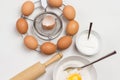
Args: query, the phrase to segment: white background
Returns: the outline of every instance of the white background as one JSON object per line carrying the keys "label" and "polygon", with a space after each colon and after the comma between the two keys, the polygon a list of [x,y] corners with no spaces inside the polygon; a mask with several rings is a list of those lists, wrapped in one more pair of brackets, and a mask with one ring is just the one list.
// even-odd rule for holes
{"label": "white background", "polygon": [[[81,32],[83,28],[88,27],[90,21],[92,21],[94,24],[94,30],[98,32],[101,35],[103,43],[102,51],[97,55],[92,57],[85,57],[87,58],[91,61],[92,61],[114,50],[117,50],[118,54],[109,58],[94,65],[97,71],[98,76],[98,80],[120,80],[120,56],[119,52],[120,48],[120,7],[120,1],[118,0],[80,0],[79,7],[80,14],[79,12],[80,21],[79,19],[80,25],[80,30]],[[37,62],[37,61],[41,61],[41,63],[42,63],[49,59],[52,56],[46,56],[38,53],[34,51],[28,50],[23,44],[23,40],[19,34],[16,30],[15,23],[16,25],[16,21],[19,17],[20,13],[20,8],[22,4],[25,0],[0,0],[0,80],[9,80],[9,78],[13,76],[17,73],[28,67],[33,64]],[[55,64],[54,64],[47,68],[47,72],[48,71],[45,75],[38,79],[39,80],[52,80],[52,70]],[[73,44],[69,49],[64,51],[64,57],[72,55],[79,55],[75,48],[74,47],[74,42]],[[73,3],[76,3],[77,0],[72,0]],[[48,77],[49,75],[49,79]]]}

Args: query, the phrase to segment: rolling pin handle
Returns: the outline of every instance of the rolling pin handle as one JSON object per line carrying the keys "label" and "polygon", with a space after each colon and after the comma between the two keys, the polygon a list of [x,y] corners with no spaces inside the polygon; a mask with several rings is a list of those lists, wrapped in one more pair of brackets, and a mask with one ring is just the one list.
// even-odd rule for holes
{"label": "rolling pin handle", "polygon": [[45,67],[46,67],[55,62],[59,60],[63,57],[63,54],[61,53],[59,53],[57,54],[51,58],[51,59],[44,63]]}

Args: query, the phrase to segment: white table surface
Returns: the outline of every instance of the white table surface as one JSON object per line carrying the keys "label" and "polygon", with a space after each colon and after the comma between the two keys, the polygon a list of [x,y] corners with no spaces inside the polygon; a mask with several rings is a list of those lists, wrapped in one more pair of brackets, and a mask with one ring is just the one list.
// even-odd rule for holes
{"label": "white table surface", "polygon": [[[79,4],[80,12],[79,16],[80,18],[80,31],[86,27],[88,27],[90,21],[92,21],[94,24],[94,30],[98,32],[101,36],[102,37],[103,45],[101,52],[95,56],[91,57],[85,57],[87,58],[91,61],[92,61],[114,50],[117,50],[118,54],[111,57],[94,65],[97,71],[98,76],[98,80],[120,80],[120,54],[119,56],[120,44],[120,0],[79,0],[82,2]],[[41,61],[41,63],[42,63],[49,59],[49,58],[54,55],[48,56],[42,55],[34,51],[29,50],[25,47],[24,47],[22,39],[16,30],[15,24],[17,19],[19,18],[20,12],[20,8],[22,4],[25,0],[0,0],[0,80],[9,80],[9,78],[13,76],[17,73],[23,70],[33,64],[37,62],[37,61]],[[56,63],[47,68],[47,73],[43,76],[38,79],[39,80],[52,80],[52,70]],[[78,52],[74,47],[74,42],[71,47],[63,52],[65,57],[72,55],[79,55]],[[77,0],[73,0],[75,4]]]}

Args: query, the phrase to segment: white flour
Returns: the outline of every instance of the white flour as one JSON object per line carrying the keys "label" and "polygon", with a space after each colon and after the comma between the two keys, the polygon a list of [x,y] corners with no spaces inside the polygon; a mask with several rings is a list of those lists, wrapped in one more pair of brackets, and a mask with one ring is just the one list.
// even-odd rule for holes
{"label": "white flour", "polygon": [[87,39],[88,33],[84,33],[80,35],[77,42],[78,43],[77,46],[78,50],[82,53],[86,55],[93,55],[98,52],[99,48],[99,44],[100,46],[98,38],[93,34],[91,33],[90,37],[88,38],[90,39]]}
{"label": "white flour", "polygon": [[79,61],[69,61],[60,66],[58,71],[56,75],[56,79],[54,80],[67,80],[67,78],[70,74],[79,73],[81,75],[82,79],[83,80],[91,80],[91,77],[89,71],[88,72],[87,68],[83,69],[79,71],[76,69],[69,72],[63,70],[67,67],[70,66],[78,66],[82,65],[80,66],[85,65]]}

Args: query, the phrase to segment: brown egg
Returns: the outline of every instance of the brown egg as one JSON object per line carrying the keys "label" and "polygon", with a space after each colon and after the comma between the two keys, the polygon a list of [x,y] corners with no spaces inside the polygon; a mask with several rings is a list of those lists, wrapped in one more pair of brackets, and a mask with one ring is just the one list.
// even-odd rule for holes
{"label": "brown egg", "polygon": [[73,20],[75,18],[76,12],[74,8],[72,6],[68,5],[64,7],[63,12],[64,17],[69,20]]}
{"label": "brown egg", "polygon": [[55,53],[57,48],[56,49],[56,45],[50,42],[46,42],[44,43],[40,46],[40,48],[41,52],[47,55],[49,55]]}
{"label": "brown egg", "polygon": [[61,0],[48,0],[48,4],[52,7],[58,7],[62,6],[63,1]]}
{"label": "brown egg", "polygon": [[63,50],[68,48],[68,46],[69,48],[72,43],[72,37],[70,36],[64,36],[58,40],[57,45],[58,49]]}
{"label": "brown egg", "polygon": [[79,25],[77,21],[73,20],[71,21],[69,21],[68,25],[67,23],[66,33],[71,36],[75,35],[78,31],[79,27]]}
{"label": "brown egg", "polygon": [[24,34],[27,32],[28,28],[28,24],[26,20],[22,18],[18,19],[18,20],[16,24],[16,27],[19,33]]}
{"label": "brown egg", "polygon": [[23,15],[28,16],[31,14],[32,14],[32,13],[34,10],[34,3],[31,1],[26,1],[22,6],[21,10]]}
{"label": "brown egg", "polygon": [[24,39],[24,43],[26,47],[32,50],[34,50],[38,47],[38,43],[35,37],[34,37],[30,35],[26,36]]}

